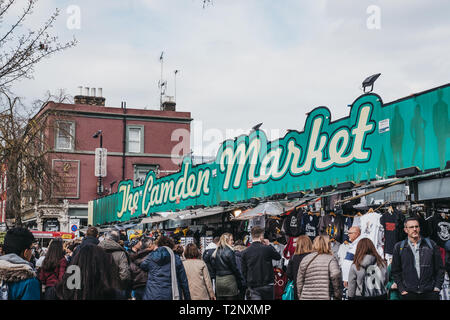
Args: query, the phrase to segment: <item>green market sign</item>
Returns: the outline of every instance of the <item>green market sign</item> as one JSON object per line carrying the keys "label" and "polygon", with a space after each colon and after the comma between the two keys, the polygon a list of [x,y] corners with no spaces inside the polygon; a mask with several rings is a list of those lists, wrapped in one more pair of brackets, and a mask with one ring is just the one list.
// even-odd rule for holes
{"label": "green market sign", "polygon": [[323,106],[310,111],[303,131],[289,131],[284,137],[274,141],[268,141],[263,131],[257,130],[233,140],[224,141],[217,154],[215,162],[193,166],[189,157],[184,158],[180,172],[158,179],[153,171],[147,174],[144,184],[133,188],[133,180],[121,181],[117,193],[94,201],[94,224],[115,221],[126,221],[143,214],[150,216],[153,212],[171,211],[197,205],[216,206],[222,201],[234,202],[281,193],[304,191],[345,182],[378,179],[394,176],[397,169],[416,166],[423,170],[445,167],[446,161],[450,159],[450,122],[449,118],[450,84],[384,105],[379,96],[373,93],[361,95],[352,105],[348,117],[332,122],[330,110]]}

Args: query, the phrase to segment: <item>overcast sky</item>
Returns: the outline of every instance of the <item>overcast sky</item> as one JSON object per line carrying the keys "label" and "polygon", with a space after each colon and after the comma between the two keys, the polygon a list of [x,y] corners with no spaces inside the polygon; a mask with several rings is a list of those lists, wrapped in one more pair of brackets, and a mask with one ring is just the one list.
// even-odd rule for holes
{"label": "overcast sky", "polygon": [[[164,51],[164,80],[168,81],[167,95],[174,95],[174,70],[179,69],[176,80],[177,110],[191,112],[197,132],[191,142],[195,154],[210,153],[217,148],[222,139],[239,134],[236,129],[247,130],[259,122],[272,140],[284,134],[287,129],[303,130],[307,112],[318,106],[329,106],[334,119],[346,116],[349,111],[348,105],[362,93],[361,82],[369,75],[381,73],[374,90],[387,102],[418,92],[448,83],[450,78],[450,1],[444,0],[213,0],[213,4],[203,9],[202,0],[42,0],[28,24],[35,27],[41,24],[56,7],[62,10],[53,31],[63,41],[69,41],[74,35],[79,42],[77,46],[40,63],[35,72],[35,79],[17,83],[14,91],[31,100],[42,97],[47,90],[54,92],[61,88],[71,95],[78,95],[78,86],[102,88],[107,106],[120,107],[121,101],[127,101],[127,108],[140,108],[159,109],[159,93],[158,84],[161,74],[160,54]],[[75,20],[77,12],[79,8],[79,21]]]}

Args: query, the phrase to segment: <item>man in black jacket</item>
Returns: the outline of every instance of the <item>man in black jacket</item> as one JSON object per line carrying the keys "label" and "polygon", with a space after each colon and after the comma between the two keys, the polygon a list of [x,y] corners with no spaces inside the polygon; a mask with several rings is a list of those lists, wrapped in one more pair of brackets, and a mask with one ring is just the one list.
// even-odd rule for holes
{"label": "man in black jacket", "polygon": [[281,255],[276,251],[274,247],[270,245],[268,240],[264,238],[264,229],[255,226],[251,231],[251,235],[253,240],[251,246],[243,251],[241,260],[242,266],[242,272],[247,282],[248,292],[247,296],[249,300],[274,300],[274,274],[272,260],[277,260],[281,259]]}
{"label": "man in black jacket", "polygon": [[394,248],[391,270],[393,278],[404,300],[439,300],[439,293],[442,287],[445,273],[444,268],[438,247],[435,242],[427,238],[421,238],[420,233],[419,219],[412,217],[405,220],[404,226],[404,230],[407,234],[408,238],[396,244]]}
{"label": "man in black jacket", "polygon": [[98,235],[98,229],[95,227],[91,226],[86,230],[86,235],[83,239],[80,245],[76,247],[72,254],[72,258],[78,253],[80,249],[87,245],[97,245],[99,244]]}

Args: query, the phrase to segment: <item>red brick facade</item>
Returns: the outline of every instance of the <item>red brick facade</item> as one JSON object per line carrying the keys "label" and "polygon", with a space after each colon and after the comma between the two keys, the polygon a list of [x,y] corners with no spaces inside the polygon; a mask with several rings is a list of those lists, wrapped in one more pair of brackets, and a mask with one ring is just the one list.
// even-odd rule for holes
{"label": "red brick facade", "polygon": [[[177,155],[181,158],[182,154],[172,154],[174,150],[181,150],[184,154],[188,154],[190,150],[190,143],[189,139],[191,115],[187,112],[115,108],[98,106],[73,104],[57,104],[50,102],[39,112],[38,116],[50,110],[59,110],[58,115],[49,117],[50,126],[46,133],[47,144],[51,149],[50,159],[79,160],[79,198],[69,198],[69,203],[85,203],[98,197],[97,192],[97,178],[94,173],[95,149],[99,147],[99,138],[93,138],[93,134],[99,130],[102,131],[103,148],[107,148],[107,176],[103,178],[103,186],[109,191],[111,182],[118,181],[112,189],[115,193],[118,183],[123,179],[134,179],[136,166],[157,165],[162,176],[178,170]],[[67,121],[73,124],[74,131],[72,136],[74,137],[72,151],[58,150],[56,143],[57,125],[59,121]],[[125,149],[128,145],[127,134],[124,125],[128,128],[135,126],[143,130],[141,137],[143,148],[142,152],[132,153],[125,150],[125,158],[123,154],[125,134]],[[171,141],[173,132],[178,129],[182,129],[183,138],[176,141]],[[125,169],[123,173],[123,161],[124,157]]]}

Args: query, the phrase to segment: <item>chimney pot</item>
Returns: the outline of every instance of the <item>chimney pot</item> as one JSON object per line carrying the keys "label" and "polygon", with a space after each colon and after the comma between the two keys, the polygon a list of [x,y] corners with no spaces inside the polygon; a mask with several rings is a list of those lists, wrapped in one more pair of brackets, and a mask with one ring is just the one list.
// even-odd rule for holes
{"label": "chimney pot", "polygon": [[96,95],[96,88],[91,88],[91,96],[95,97]]}
{"label": "chimney pot", "polygon": [[85,87],[85,95],[88,96],[89,96],[89,90],[90,88],[89,87]]}

